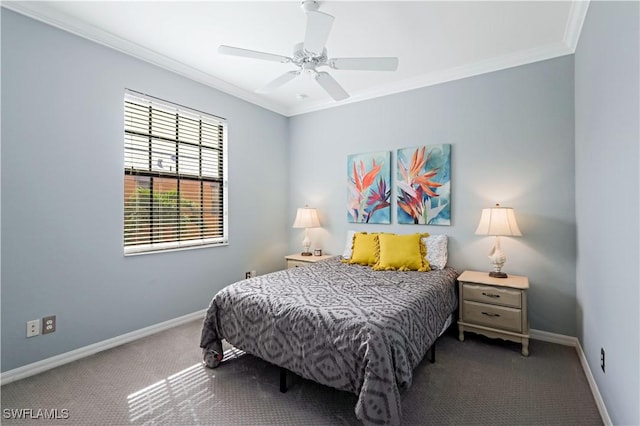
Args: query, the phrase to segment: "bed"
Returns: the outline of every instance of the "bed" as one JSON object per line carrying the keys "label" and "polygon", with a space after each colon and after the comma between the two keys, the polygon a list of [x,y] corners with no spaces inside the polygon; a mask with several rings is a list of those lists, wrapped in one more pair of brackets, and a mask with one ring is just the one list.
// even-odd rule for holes
{"label": "bed", "polygon": [[206,365],[215,369],[222,359],[222,339],[242,350],[318,383],[356,394],[358,398],[355,409],[356,417],[365,424],[401,424],[401,392],[411,387],[413,371],[441,333],[457,306],[455,283],[458,273],[451,267],[426,272],[408,271],[377,271],[368,266],[342,263],[340,256],[302,267],[289,269],[237,282],[218,292],[210,303],[203,325],[201,343]]}

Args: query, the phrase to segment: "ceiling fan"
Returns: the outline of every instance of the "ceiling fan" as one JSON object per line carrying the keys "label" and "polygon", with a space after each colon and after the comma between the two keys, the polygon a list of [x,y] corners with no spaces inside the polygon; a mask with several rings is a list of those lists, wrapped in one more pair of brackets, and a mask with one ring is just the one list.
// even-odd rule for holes
{"label": "ceiling fan", "polygon": [[286,63],[291,63],[297,66],[297,70],[290,71],[278,77],[263,87],[255,91],[259,93],[268,93],[282,86],[303,73],[311,75],[317,82],[335,101],[345,100],[349,95],[339,83],[327,72],[316,70],[321,67],[327,67],[338,70],[396,71],[398,64],[398,58],[392,57],[328,58],[325,46],[334,21],[334,16],[318,11],[318,3],[313,0],[304,0],[301,5],[307,16],[307,22],[304,41],[299,43],[295,44],[292,57],[285,56],[223,45],[219,46],[218,53],[223,54]]}

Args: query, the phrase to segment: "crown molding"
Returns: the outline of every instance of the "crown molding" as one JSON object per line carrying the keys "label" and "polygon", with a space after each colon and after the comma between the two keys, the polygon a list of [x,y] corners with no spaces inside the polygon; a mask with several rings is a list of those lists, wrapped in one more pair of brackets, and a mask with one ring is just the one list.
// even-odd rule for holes
{"label": "crown molding", "polygon": [[568,19],[563,40],[566,45],[568,46],[572,53],[575,53],[581,32],[586,16],[590,2],[590,0],[586,0],[582,1],[573,1],[571,4],[571,8]]}
{"label": "crown molding", "polygon": [[166,56],[83,22],[45,7],[47,2],[3,1],[0,6],[52,26],[152,64],[202,84],[282,115],[287,115],[287,109],[278,104],[269,101],[251,92],[245,90]]}
{"label": "crown molding", "polygon": [[436,72],[425,74],[371,90],[360,92],[341,102],[322,102],[291,108],[288,115],[292,116],[307,113],[371,99],[413,90],[506,69],[568,55],[574,52],[563,43],[559,42],[540,47],[514,53]]}
{"label": "crown molding", "polygon": [[288,117],[336,107],[426,87],[558,57],[575,53],[582,26],[588,9],[589,1],[572,1],[563,41],[478,62],[418,76],[373,89],[355,93],[348,99],[338,102],[329,99],[318,102],[289,108],[268,100],[250,91],[243,89],[175,60],[122,38],[46,7],[46,2],[4,1],[2,7],[29,17],[165,69],[240,99]]}

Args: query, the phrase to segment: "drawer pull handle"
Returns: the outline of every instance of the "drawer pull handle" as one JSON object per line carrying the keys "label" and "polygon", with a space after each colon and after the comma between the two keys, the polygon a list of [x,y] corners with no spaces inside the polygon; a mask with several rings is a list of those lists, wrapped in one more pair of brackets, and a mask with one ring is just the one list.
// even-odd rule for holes
{"label": "drawer pull handle", "polygon": [[490,313],[485,312],[481,312],[483,315],[491,317],[500,317],[500,314]]}
{"label": "drawer pull handle", "polygon": [[485,292],[483,292],[482,295],[487,297],[496,298],[500,298],[500,295],[487,293]]}

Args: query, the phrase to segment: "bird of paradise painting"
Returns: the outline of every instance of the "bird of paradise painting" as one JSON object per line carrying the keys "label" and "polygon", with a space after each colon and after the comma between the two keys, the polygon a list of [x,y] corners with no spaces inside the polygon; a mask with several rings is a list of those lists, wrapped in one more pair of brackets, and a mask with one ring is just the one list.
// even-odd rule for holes
{"label": "bird of paradise painting", "polygon": [[390,151],[369,153],[348,155],[347,160],[347,194],[348,198],[347,213],[348,221],[352,223],[390,224],[390,181],[391,177],[390,160]]}
{"label": "bird of paradise painting", "polygon": [[441,144],[401,149],[397,150],[397,209],[398,223],[407,224],[450,225],[450,144]]}

